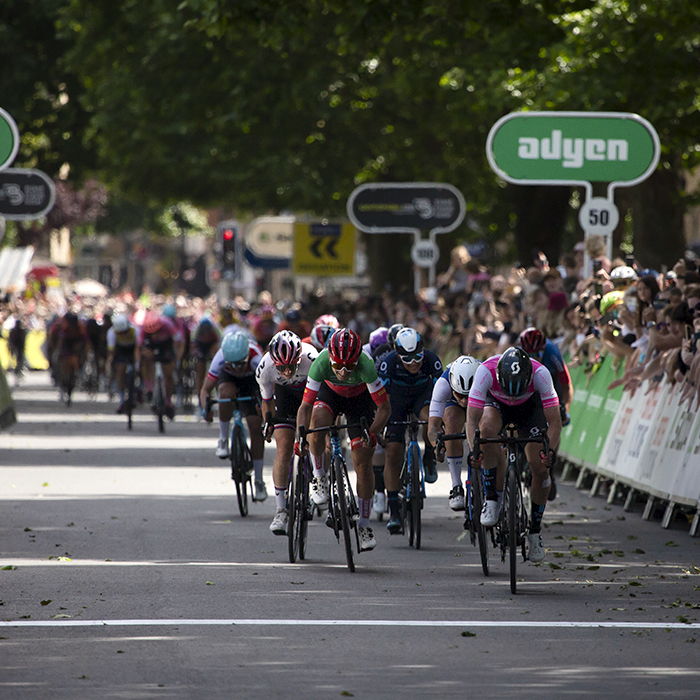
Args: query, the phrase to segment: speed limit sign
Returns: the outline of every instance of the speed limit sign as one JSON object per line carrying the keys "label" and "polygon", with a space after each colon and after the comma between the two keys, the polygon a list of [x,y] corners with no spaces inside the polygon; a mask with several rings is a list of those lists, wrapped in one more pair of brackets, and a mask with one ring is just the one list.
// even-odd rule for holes
{"label": "speed limit sign", "polygon": [[593,197],[584,203],[581,207],[579,213],[579,222],[581,226],[587,234],[607,234],[613,231],[619,223],[619,212],[614,202],[602,197]]}

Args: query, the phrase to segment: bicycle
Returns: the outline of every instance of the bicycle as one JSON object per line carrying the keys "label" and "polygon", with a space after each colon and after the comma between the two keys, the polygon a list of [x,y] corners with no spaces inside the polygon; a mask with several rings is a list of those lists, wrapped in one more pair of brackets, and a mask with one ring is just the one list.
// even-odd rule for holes
{"label": "bicycle", "polygon": [[407,445],[399,479],[400,487],[399,498],[402,527],[405,533],[407,519],[409,527],[409,545],[419,549],[421,544],[421,512],[425,498],[425,484],[422,458],[418,442],[418,434],[419,426],[426,425],[428,421],[420,421],[409,409],[406,421],[395,421],[388,424],[408,427]]}
{"label": "bicycle", "polygon": [[137,403],[136,388],[136,371],[134,361],[128,361],[126,368],[125,375],[124,394],[123,411],[127,418],[128,429],[132,431],[132,415]]}
{"label": "bicycle", "polygon": [[496,545],[501,550],[501,561],[505,562],[507,553],[509,555],[510,575],[510,590],[515,595],[517,591],[517,556],[520,549],[523,561],[527,561],[526,541],[529,525],[529,519],[524,500],[522,478],[525,468],[523,446],[534,441],[543,445],[543,452],[549,453],[549,441],[546,434],[526,437],[518,437],[516,425],[510,424],[503,428],[501,435],[495,438],[481,438],[479,429],[476,431],[472,453],[477,458],[481,454],[480,445],[490,443],[499,444],[507,450],[507,465],[501,510],[493,532]]}
{"label": "bicycle", "polygon": [[157,359],[154,361],[155,371],[154,379],[155,378],[153,394],[151,405],[153,411],[157,417],[159,433],[164,433],[165,429],[166,404],[165,399],[166,394],[165,389],[165,379],[161,361]]}
{"label": "bicycle", "polygon": [[313,514],[316,507],[310,497],[310,484],[312,477],[312,468],[308,451],[294,459],[291,467],[290,474],[287,506],[288,514],[288,550],[290,563],[295,563],[297,557],[301,560],[305,560],[308,528],[309,521],[313,519]]}
{"label": "bicycle", "polygon": [[[334,423],[329,426],[311,429],[300,428],[301,450],[302,454],[308,453],[306,438],[308,434],[318,432],[327,432],[330,438],[331,450],[331,465],[328,472],[329,486],[329,493],[328,514],[326,522],[333,530],[338,542],[342,530],[347,565],[350,572],[355,572],[353,549],[353,533],[357,552],[361,553],[358,524],[359,516],[359,507],[353,490],[349,480],[347,465],[343,453],[340,434],[340,430],[357,426],[355,425]],[[362,418],[360,424],[365,434],[365,438],[369,443],[369,433],[366,419]]]}
{"label": "bicycle", "polygon": [[210,412],[212,405],[230,402],[233,406],[233,417],[229,442],[230,446],[231,477],[235,484],[240,515],[245,518],[249,513],[248,496],[249,492],[253,501],[252,477],[254,467],[251,453],[246,437],[242,414],[239,407],[239,402],[250,401],[255,401],[254,397],[221,398],[216,399],[208,397],[206,405],[206,413]]}
{"label": "bicycle", "polygon": [[191,413],[193,409],[193,397],[195,393],[195,384],[196,380],[195,373],[195,365],[192,357],[184,357],[177,363],[178,383],[177,391],[178,399],[178,403],[185,412]]}
{"label": "bicycle", "polygon": [[[488,538],[486,528],[481,525],[480,516],[485,496],[483,488],[483,482],[480,468],[472,468],[471,453],[467,459],[467,477],[465,481],[465,509],[464,530],[469,532],[471,544],[479,547],[482,569],[485,576],[489,576],[488,549]],[[451,440],[466,440],[466,432],[451,434],[439,433],[436,446],[436,453],[441,454],[444,450],[444,442]]]}

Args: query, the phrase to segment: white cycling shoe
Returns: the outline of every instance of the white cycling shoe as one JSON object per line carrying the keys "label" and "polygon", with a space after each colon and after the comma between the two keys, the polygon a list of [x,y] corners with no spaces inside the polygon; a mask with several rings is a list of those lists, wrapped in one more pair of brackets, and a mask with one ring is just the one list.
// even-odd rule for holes
{"label": "white cycling shoe", "polygon": [[527,535],[529,545],[528,552],[528,560],[534,563],[537,563],[543,561],[545,557],[545,549],[542,540],[541,533],[533,533]]}
{"label": "white cycling shoe", "polygon": [[491,527],[495,526],[498,520],[499,510],[499,505],[497,500],[485,500],[482,509],[480,517],[480,522],[483,527]]}
{"label": "white cycling shoe", "polygon": [[269,527],[270,530],[273,534],[281,536],[287,535],[288,521],[288,514],[287,509],[278,509]]}
{"label": "white cycling shoe", "polygon": [[310,487],[312,500],[316,506],[325,506],[328,501],[328,485],[327,476],[325,475],[321,477],[315,477],[311,480]]}
{"label": "white cycling shoe", "polygon": [[375,538],[371,527],[359,527],[360,551],[369,551],[375,548],[377,543]]}
{"label": "white cycling shoe", "polygon": [[215,453],[217,457],[221,459],[225,459],[230,456],[227,439],[219,439],[217,448]]}

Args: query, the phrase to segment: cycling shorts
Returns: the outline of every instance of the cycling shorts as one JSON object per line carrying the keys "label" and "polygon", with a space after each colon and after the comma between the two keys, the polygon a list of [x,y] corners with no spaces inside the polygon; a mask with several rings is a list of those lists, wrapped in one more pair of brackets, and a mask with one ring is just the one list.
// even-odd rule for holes
{"label": "cycling shorts", "polygon": [[175,360],[175,353],[173,340],[169,339],[163,342],[158,343],[154,343],[149,339],[145,339],[142,347],[145,350],[150,350],[153,354],[153,361],[155,362],[159,361],[163,364],[169,364]]}
{"label": "cycling shorts", "polygon": [[261,401],[259,387],[253,374],[241,377],[237,377],[224,371],[223,370],[218,379],[217,386],[228,383],[235,385],[237,396],[246,397],[252,397],[254,401],[244,401],[239,404],[239,408],[243,416],[254,415],[258,413],[258,407]]}
{"label": "cycling shorts", "polygon": [[[411,408],[415,416],[419,416],[422,409],[430,405],[432,393],[432,385],[426,384],[419,394],[400,392],[394,391],[390,393],[391,409],[392,409],[389,423],[396,421],[407,421],[408,411]],[[400,426],[387,425],[386,432],[386,441],[404,443],[406,431],[406,426],[398,425]]]}
{"label": "cycling shorts", "polygon": [[485,404],[498,410],[501,416],[504,426],[511,423],[517,427],[519,436],[524,437],[534,437],[547,433],[548,423],[545,417],[541,399],[538,393],[533,394],[525,403],[515,406],[509,406],[500,402],[489,392]]}
{"label": "cycling shorts", "polygon": [[129,346],[116,346],[114,349],[113,360],[113,364],[126,364],[134,361],[135,345]]}
{"label": "cycling shorts", "polygon": [[280,385],[275,385],[274,390],[276,412],[273,421],[275,426],[284,425],[288,425],[295,429],[297,413],[302,402],[304,390],[304,386],[298,387],[292,387]]}
{"label": "cycling shorts", "polygon": [[322,405],[330,410],[335,418],[340,414],[344,414],[348,424],[359,424],[348,429],[348,435],[351,440],[355,438],[363,436],[363,431],[359,425],[361,418],[366,417],[369,426],[373,421],[376,410],[376,406],[368,390],[356,396],[350,397],[342,396],[334,391],[324,382],[319,391],[314,405]]}

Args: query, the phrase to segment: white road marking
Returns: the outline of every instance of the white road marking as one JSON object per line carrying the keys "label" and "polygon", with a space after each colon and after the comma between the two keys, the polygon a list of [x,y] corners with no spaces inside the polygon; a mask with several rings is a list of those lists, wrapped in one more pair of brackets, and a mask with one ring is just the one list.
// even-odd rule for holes
{"label": "white road marking", "polygon": [[101,620],[51,619],[53,620],[36,620],[0,621],[0,627],[90,627],[103,626],[126,627],[140,626],[149,627],[210,626],[335,626],[374,627],[433,627],[496,628],[602,628],[625,629],[700,629],[700,623],[654,622],[576,621],[464,620],[340,620],[276,619],[125,619]]}

